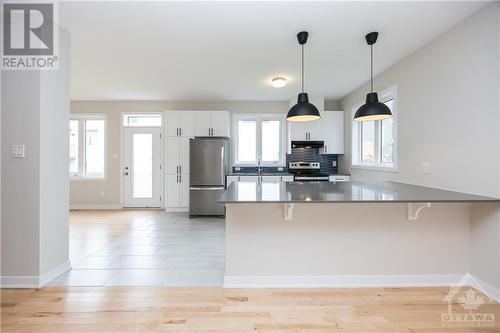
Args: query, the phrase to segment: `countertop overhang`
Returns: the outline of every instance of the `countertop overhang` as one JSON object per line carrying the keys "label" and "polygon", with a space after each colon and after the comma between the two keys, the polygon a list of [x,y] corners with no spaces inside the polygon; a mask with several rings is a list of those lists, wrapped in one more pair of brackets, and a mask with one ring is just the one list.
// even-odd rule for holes
{"label": "countertop overhang", "polygon": [[251,203],[378,203],[400,202],[404,203],[429,202],[500,202],[500,198],[489,197],[408,184],[393,182],[360,182],[356,181],[344,182],[261,182],[240,181],[232,183],[222,195],[218,202],[228,204]]}

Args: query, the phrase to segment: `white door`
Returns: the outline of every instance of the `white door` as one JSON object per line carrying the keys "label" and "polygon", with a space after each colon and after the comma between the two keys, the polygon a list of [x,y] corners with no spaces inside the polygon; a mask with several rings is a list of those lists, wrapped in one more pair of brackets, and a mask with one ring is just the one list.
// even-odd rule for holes
{"label": "white door", "polygon": [[179,150],[180,148],[179,155],[179,170],[178,172],[182,174],[189,174],[189,154],[190,138],[188,137],[181,137],[180,139]]}
{"label": "white door", "polygon": [[180,143],[181,137],[165,137],[165,174],[175,174],[179,173],[180,159],[179,161],[180,155]]}
{"label": "white door", "polygon": [[195,112],[191,111],[180,111],[179,114],[179,120],[180,136],[182,136],[191,137],[195,135]]}
{"label": "white door", "polygon": [[215,136],[220,136],[229,137],[229,113],[226,111],[213,111],[212,114],[212,135]]}
{"label": "white door", "polygon": [[207,136],[211,135],[212,122],[211,119],[211,112],[207,111],[199,111],[195,113],[195,135],[198,136]]}
{"label": "white door", "polygon": [[166,205],[165,203],[166,208],[175,208],[179,207],[180,201],[180,192],[179,194],[180,188],[179,184],[180,180],[180,176],[178,175],[166,175],[165,199]]}
{"label": "white door", "polygon": [[161,207],[162,177],[161,129],[158,127],[153,128],[147,127],[126,127],[124,130],[124,159],[123,161],[124,207]]}
{"label": "white door", "polygon": [[179,120],[179,112],[177,111],[168,111],[166,112],[165,113],[165,133],[167,137],[171,137],[178,136],[179,134],[180,121]]}
{"label": "white door", "polygon": [[180,192],[179,205],[180,207],[185,208],[189,207],[189,175],[187,174],[183,174],[179,175],[180,178],[179,183],[180,187],[179,192]]}
{"label": "white door", "polygon": [[308,136],[307,134],[309,130],[308,124],[307,123],[309,122],[289,122],[289,126],[290,136],[291,141],[303,141],[308,140]]}

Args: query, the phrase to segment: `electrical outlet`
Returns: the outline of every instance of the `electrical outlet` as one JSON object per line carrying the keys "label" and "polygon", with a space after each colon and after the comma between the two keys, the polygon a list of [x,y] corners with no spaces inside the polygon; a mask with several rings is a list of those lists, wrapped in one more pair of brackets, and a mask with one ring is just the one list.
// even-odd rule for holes
{"label": "electrical outlet", "polygon": [[337,161],[332,161],[332,166],[335,167],[337,166]]}
{"label": "electrical outlet", "polygon": [[283,171],[283,167],[279,167],[277,168],[278,172],[282,172]]}
{"label": "electrical outlet", "polygon": [[239,171],[242,169],[239,167],[235,167],[234,169],[235,171]]}
{"label": "electrical outlet", "polygon": [[424,174],[429,174],[431,173],[430,168],[430,164],[428,162],[424,162],[422,165],[422,169]]}
{"label": "electrical outlet", "polygon": [[12,145],[11,148],[11,157],[14,158],[25,158],[25,146],[23,145]]}

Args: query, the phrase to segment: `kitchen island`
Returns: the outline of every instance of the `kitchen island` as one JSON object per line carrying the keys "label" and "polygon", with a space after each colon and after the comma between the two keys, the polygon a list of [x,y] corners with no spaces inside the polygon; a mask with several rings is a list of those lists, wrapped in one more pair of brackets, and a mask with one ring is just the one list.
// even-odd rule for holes
{"label": "kitchen island", "polygon": [[235,182],[230,185],[219,200],[226,205],[226,248],[225,287],[346,287],[369,286],[442,286],[459,280],[463,275],[472,271],[473,256],[481,255],[482,248],[475,246],[471,216],[475,216],[474,209],[484,207],[498,213],[499,199],[394,182],[267,182]]}

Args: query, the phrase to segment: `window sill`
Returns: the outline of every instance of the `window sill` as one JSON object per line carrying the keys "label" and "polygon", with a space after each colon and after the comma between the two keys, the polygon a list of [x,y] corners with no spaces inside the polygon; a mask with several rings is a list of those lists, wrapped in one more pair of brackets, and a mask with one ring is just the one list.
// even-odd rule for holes
{"label": "window sill", "polygon": [[378,166],[374,165],[362,165],[356,164],[358,165],[351,165],[351,168],[356,169],[367,170],[372,171],[391,172],[397,173],[398,172],[398,168],[396,167]]}

